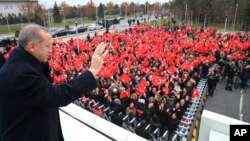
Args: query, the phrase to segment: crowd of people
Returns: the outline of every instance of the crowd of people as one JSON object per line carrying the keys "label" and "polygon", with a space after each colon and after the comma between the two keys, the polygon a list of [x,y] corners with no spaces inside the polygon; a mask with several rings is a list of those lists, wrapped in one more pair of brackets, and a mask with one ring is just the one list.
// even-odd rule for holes
{"label": "crowd of people", "polygon": [[[246,87],[246,82],[250,77],[250,39],[248,33],[223,34],[211,28],[193,28],[188,25],[182,27],[166,25],[155,27],[144,25],[138,25],[122,32],[106,33],[99,36],[97,32],[94,37],[85,39],[72,39],[64,42],[60,39],[54,39],[53,48],[53,52],[48,63],[51,70],[52,81],[56,84],[67,82],[76,77],[79,73],[88,69],[90,65],[90,57],[96,47],[100,42],[104,42],[108,43],[109,54],[105,57],[103,66],[97,77],[97,81],[98,87],[94,90],[85,94],[85,98],[92,99],[99,103],[111,108],[114,112],[111,117],[111,121],[117,125],[122,126],[122,117],[119,113],[123,115],[129,115],[130,120],[135,117],[141,124],[135,133],[148,139],[151,137],[144,129],[149,122],[153,130],[159,128],[162,134],[166,129],[173,133],[191,101],[199,96],[196,86],[201,78],[208,79],[209,95],[213,96],[213,92],[216,87],[217,82],[226,79],[228,85],[233,84],[234,76],[239,76],[241,88]],[[85,103],[85,108],[90,109],[91,103]],[[8,56],[9,52],[4,55]]]}

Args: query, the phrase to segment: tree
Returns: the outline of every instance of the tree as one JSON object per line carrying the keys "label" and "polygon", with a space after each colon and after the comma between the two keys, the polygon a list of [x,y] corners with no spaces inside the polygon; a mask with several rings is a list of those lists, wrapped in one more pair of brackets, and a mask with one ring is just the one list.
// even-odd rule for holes
{"label": "tree", "polygon": [[[121,7],[120,7],[121,8],[121,14],[122,16],[126,16],[126,14],[128,14],[128,3],[127,2],[124,2],[121,4]],[[126,11],[127,10],[127,11]],[[127,12],[127,13],[126,13]]]}
{"label": "tree", "polygon": [[111,1],[110,0],[107,4],[107,8],[106,11],[107,9],[107,14],[110,15],[112,15],[114,10],[114,3]]}
{"label": "tree", "polygon": [[71,7],[69,7],[69,14],[65,17],[68,18],[73,18],[77,17],[77,7],[75,6]]}
{"label": "tree", "polygon": [[45,9],[43,9],[41,5],[37,5],[35,8],[34,19],[35,17],[35,22],[40,25],[44,26],[48,24],[46,24],[47,22],[46,23],[47,16],[46,18],[46,13]]}
{"label": "tree", "polygon": [[63,16],[64,20],[66,19],[64,18],[68,16],[70,12],[69,5],[64,1],[63,1],[60,6],[60,10],[62,11],[61,14]]}
{"label": "tree", "polygon": [[118,15],[116,14],[120,14],[120,8],[118,4],[115,4],[114,7],[113,14]]}
{"label": "tree", "polygon": [[98,9],[98,17],[100,18],[104,18],[103,12],[104,10],[104,5],[101,3],[100,2]]}
{"label": "tree", "polygon": [[53,9],[53,15],[54,21],[55,23],[59,23],[63,21],[62,20],[59,9],[56,2],[55,3]]}
{"label": "tree", "polygon": [[87,4],[86,5],[87,14],[89,14],[87,16],[88,18],[93,20],[94,19],[96,18],[96,9],[94,4],[92,0],[89,0]]}
{"label": "tree", "polygon": [[134,14],[135,16],[135,12],[136,6],[134,2],[132,2],[128,5],[127,9],[128,7],[127,12],[127,14],[130,15]]}
{"label": "tree", "polygon": [[81,19],[83,23],[83,17],[86,17],[88,12],[87,11],[86,6],[83,5],[83,6],[78,5],[77,10],[77,17],[81,18]]}
{"label": "tree", "polygon": [[35,5],[36,7],[35,3],[31,2],[33,1],[27,0],[26,0],[25,4],[20,7],[21,9],[19,10],[23,11],[23,16],[28,19],[28,23],[29,22],[34,18],[34,15]]}

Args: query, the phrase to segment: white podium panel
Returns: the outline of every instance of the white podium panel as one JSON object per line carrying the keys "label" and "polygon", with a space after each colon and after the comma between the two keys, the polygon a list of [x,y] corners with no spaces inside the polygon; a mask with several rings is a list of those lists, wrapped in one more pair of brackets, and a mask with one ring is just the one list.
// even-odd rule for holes
{"label": "white podium panel", "polygon": [[199,141],[216,141],[218,140],[213,140],[217,138],[217,137],[221,139],[217,141],[229,141],[229,135],[230,125],[234,125],[241,124],[239,125],[250,124],[236,119],[235,119],[222,115],[206,110],[204,110],[202,114],[200,127],[199,134]]}
{"label": "white podium panel", "polygon": [[104,119],[99,117],[80,107],[74,104],[69,104],[68,106],[61,108],[60,107],[60,112],[62,128],[65,140],[66,141],[83,141],[87,140],[102,141],[111,141],[109,140],[118,141],[145,141],[147,140],[143,138],[118,126]]}
{"label": "white podium panel", "polygon": [[61,123],[63,134],[65,141],[84,141],[88,140],[99,141],[112,141],[112,140],[106,137],[92,129],[73,118],[63,112],[60,111],[60,115]]}
{"label": "white podium panel", "polygon": [[229,141],[229,136],[218,132],[213,130],[210,130],[209,139],[209,141]]}

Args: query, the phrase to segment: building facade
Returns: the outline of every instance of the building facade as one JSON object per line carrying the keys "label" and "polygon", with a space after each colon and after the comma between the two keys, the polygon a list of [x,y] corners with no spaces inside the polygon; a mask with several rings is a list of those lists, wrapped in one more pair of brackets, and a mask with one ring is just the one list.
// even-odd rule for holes
{"label": "building facade", "polygon": [[2,16],[4,17],[9,14],[13,15],[17,15],[21,14],[23,15],[25,11],[25,8],[27,8],[32,5],[34,6],[38,4],[38,0],[0,0],[0,17]]}

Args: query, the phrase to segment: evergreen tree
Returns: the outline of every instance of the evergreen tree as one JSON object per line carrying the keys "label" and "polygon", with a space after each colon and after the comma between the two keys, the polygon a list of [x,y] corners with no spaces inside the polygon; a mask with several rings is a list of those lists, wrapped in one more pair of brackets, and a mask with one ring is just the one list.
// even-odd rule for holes
{"label": "evergreen tree", "polygon": [[115,4],[114,9],[114,13],[112,14],[116,14],[116,15],[120,13],[120,8],[118,4]]}
{"label": "evergreen tree", "polygon": [[98,8],[98,17],[100,18],[104,18],[103,11],[104,11],[104,7],[102,3],[101,2]]}
{"label": "evergreen tree", "polygon": [[62,20],[59,9],[56,2],[55,3],[53,9],[53,15],[54,21],[55,23],[59,23],[63,21]]}

